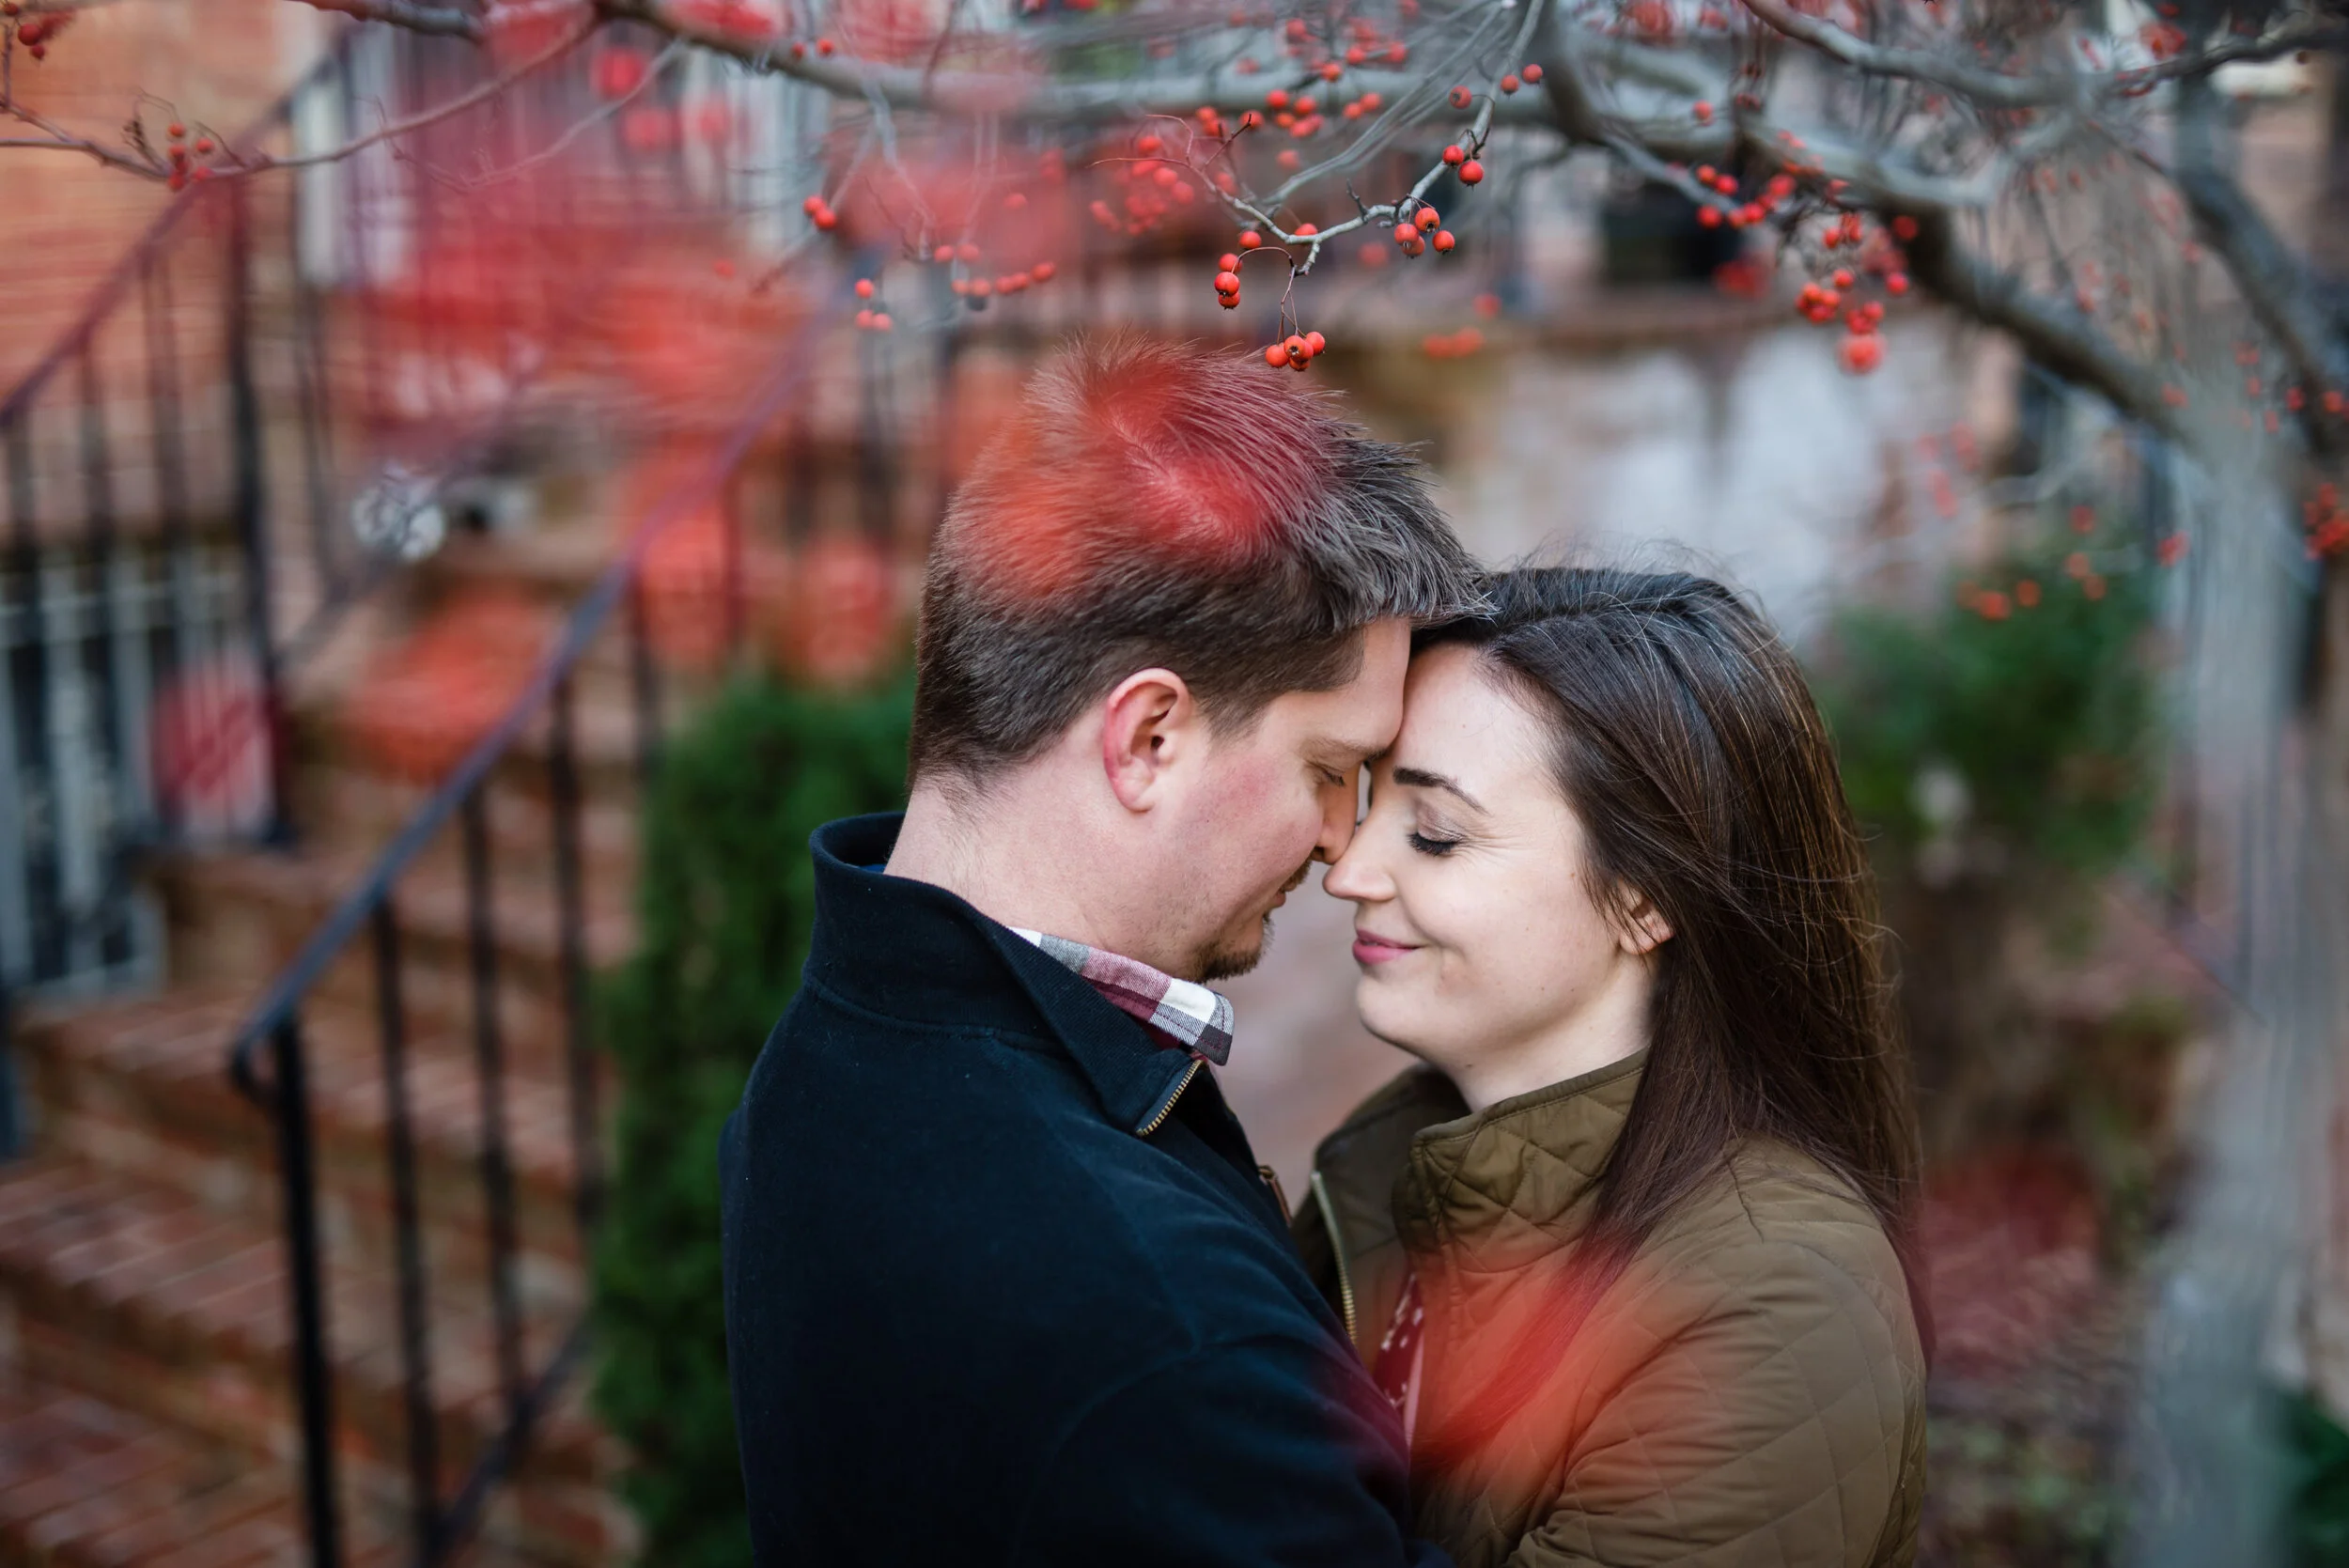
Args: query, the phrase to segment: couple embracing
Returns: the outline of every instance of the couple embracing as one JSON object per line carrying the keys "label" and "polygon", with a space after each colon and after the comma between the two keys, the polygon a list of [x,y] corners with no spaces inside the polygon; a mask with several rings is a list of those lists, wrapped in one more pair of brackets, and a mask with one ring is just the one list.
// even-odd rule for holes
{"label": "couple embracing", "polygon": [[[1909,1220],[1916,1152],[1866,867],[1822,724],[1788,652],[1745,601],[1703,577],[1582,568],[1479,574],[1430,502],[1412,458],[1340,421],[1328,402],[1238,358],[1116,340],[1075,348],[1041,372],[954,501],[933,550],[922,613],[908,810],[832,823],[812,840],[818,915],[801,990],[763,1050],[721,1148],[730,1367],[753,1535],[761,1568],[902,1563],[1305,1568],[1906,1564],[1914,1555],[1924,1461],[1923,1360]],[[1327,893],[1354,904],[1358,1005],[1370,1031],[1419,1059],[1319,1145],[1309,1191],[1285,1202],[1222,1100],[1212,1067],[1248,1041],[1212,983],[1254,964],[1277,908],[1322,861]]]}

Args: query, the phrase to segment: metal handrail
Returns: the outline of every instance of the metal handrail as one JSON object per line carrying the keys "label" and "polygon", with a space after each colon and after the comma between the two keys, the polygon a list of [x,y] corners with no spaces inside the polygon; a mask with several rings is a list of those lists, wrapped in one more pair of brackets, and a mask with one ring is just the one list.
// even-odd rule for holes
{"label": "metal handrail", "polygon": [[[550,776],[555,839],[577,1219],[583,1245],[591,1238],[600,1209],[599,1119],[584,1020],[585,951],[578,826],[580,802],[570,722],[571,675],[624,599],[630,599],[639,771],[648,769],[658,737],[658,680],[641,593],[631,598],[647,549],[672,523],[710,503],[805,379],[820,314],[797,328],[724,440],[693,476],[658,500],[574,609],[522,690],[307,939],[231,1038],[228,1073],[239,1091],[272,1115],[279,1155],[294,1332],[290,1349],[303,1437],[303,1509],[316,1568],[341,1562],[331,1368],[302,1007],[337,956],[366,927],[374,933],[393,1180],[415,1562],[425,1568],[444,1561],[468,1537],[493,1485],[518,1463],[535,1426],[586,1346],[583,1311],[542,1368],[525,1370],[512,1270],[519,1250],[504,1138],[504,1069],[490,912],[486,783],[543,710],[551,720]],[[462,820],[474,1000],[474,1036],[482,1108],[481,1172],[490,1233],[490,1282],[505,1419],[445,1503],[442,1502],[415,1189],[414,1140],[406,1099],[395,884],[451,818]],[[728,638],[739,645],[741,616],[728,614]],[[739,596],[739,570],[730,570],[729,600]],[[266,1080],[258,1065],[265,1049],[274,1062]]]}

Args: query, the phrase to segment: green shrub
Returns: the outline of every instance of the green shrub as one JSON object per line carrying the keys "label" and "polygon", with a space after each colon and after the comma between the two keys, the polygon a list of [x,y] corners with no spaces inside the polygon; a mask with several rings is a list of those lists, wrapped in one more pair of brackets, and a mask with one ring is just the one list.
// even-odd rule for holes
{"label": "green shrub", "polygon": [[[2151,610],[2151,572],[2135,571],[2103,580],[2103,597],[2092,599],[2064,570],[2057,549],[2018,554],[1973,575],[1985,590],[1955,584],[1935,611],[1921,614],[1865,606],[1844,611],[1832,627],[1817,691],[1836,739],[1850,803],[1894,876],[1963,871],[2001,879],[2089,879],[2115,868],[2139,842],[2155,795],[2155,693],[2144,648]],[[2033,608],[2017,603],[2013,587],[2026,580],[2037,585],[2041,598]],[[1928,850],[1952,843],[1957,862],[1937,868]],[[1984,593],[2003,594],[1999,619],[1982,613]]]}
{"label": "green shrub", "polygon": [[2294,1563],[2298,1568],[2336,1568],[2349,1561],[2349,1432],[2311,1397],[2295,1393],[2285,1400],[2285,1421],[2294,1472],[2290,1514]]}
{"label": "green shrub", "polygon": [[904,688],[875,696],[819,696],[746,680],[725,691],[667,752],[644,812],[638,953],[598,988],[598,1035],[622,1070],[616,1157],[596,1265],[597,1410],[631,1454],[620,1489],[644,1529],[644,1561],[664,1568],[738,1568],[751,1560],[724,1354],[716,1152],[718,1137],[769,1031],[796,988],[809,942],[814,896],[807,837],[824,820],[902,805],[909,701]]}

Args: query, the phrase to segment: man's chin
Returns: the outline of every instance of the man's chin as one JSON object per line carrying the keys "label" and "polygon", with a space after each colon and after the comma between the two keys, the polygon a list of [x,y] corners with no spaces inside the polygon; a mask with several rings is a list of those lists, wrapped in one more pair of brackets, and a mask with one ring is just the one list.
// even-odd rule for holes
{"label": "man's chin", "polygon": [[1272,916],[1268,913],[1263,917],[1257,929],[1247,938],[1231,939],[1208,949],[1198,961],[1197,970],[1202,981],[1206,983],[1236,978],[1251,971],[1260,963],[1272,939]]}

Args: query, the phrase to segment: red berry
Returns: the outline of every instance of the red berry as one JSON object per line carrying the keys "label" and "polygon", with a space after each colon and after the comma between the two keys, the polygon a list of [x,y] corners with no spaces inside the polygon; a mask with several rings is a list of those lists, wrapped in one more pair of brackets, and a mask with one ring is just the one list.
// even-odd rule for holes
{"label": "red berry", "polygon": [[1840,290],[1848,289],[1853,286],[1854,274],[1847,269],[1838,269],[1831,277],[1834,287]]}
{"label": "red berry", "polygon": [[1318,331],[1313,331],[1304,335],[1310,352],[1316,357],[1327,349],[1327,341],[1323,334]]}
{"label": "red berry", "polygon": [[860,299],[869,300],[874,297],[875,287],[873,281],[869,278],[857,280],[853,289]]}
{"label": "red berry", "polygon": [[1159,136],[1146,133],[1138,138],[1136,145],[1137,151],[1143,156],[1155,155],[1159,151],[1162,145]]}
{"label": "red berry", "polygon": [[1467,152],[1457,144],[1446,146],[1442,153],[1442,162],[1446,164],[1455,167],[1465,161]]}
{"label": "red berry", "polygon": [[1320,70],[1320,74],[1323,80],[1332,82],[1338,80],[1342,73],[1343,68],[1335,61],[1325,63]]}
{"label": "red berry", "polygon": [[1268,91],[1266,96],[1267,106],[1275,110],[1284,109],[1290,105],[1291,97],[1287,89],[1276,87]]}
{"label": "red berry", "polygon": [[1030,273],[1034,282],[1039,285],[1049,282],[1056,273],[1056,263],[1042,260],[1030,269]]}
{"label": "red berry", "polygon": [[1710,101],[1699,101],[1693,106],[1692,113],[1699,123],[1708,123],[1713,119],[1714,110]]}
{"label": "red berry", "polygon": [[1277,343],[1267,347],[1264,352],[1264,358],[1268,366],[1278,368],[1285,366],[1289,361],[1284,345]]}
{"label": "red berry", "polygon": [[1241,231],[1237,240],[1241,251],[1251,251],[1261,246],[1263,242],[1261,235],[1253,229]]}
{"label": "red berry", "polygon": [[1480,161],[1470,159],[1464,163],[1457,171],[1460,181],[1466,185],[1474,185],[1480,182],[1484,177],[1484,168]]}
{"label": "red berry", "polygon": [[1431,231],[1439,226],[1439,219],[1436,210],[1423,206],[1418,209],[1413,220],[1418,229],[1423,233]]}
{"label": "red berry", "polygon": [[204,136],[196,139],[194,145],[194,151],[199,155],[209,154],[213,150],[214,145],[212,139],[208,136]]}
{"label": "red berry", "polygon": [[1227,270],[1217,272],[1214,282],[1216,291],[1222,294],[1237,295],[1240,287],[1240,279],[1237,273]]}
{"label": "red berry", "polygon": [[820,231],[831,232],[837,225],[837,214],[828,208],[816,213],[813,222]]}
{"label": "red berry", "polygon": [[1404,222],[1394,225],[1393,235],[1396,242],[1407,249],[1417,241],[1419,232],[1414,225],[1408,222]]}
{"label": "red berry", "polygon": [[1910,287],[1910,280],[1906,272],[1894,272],[1886,276],[1885,286],[1888,292],[1897,297],[1906,294]]}
{"label": "red berry", "polygon": [[856,313],[854,318],[854,324],[861,329],[869,328],[872,324],[874,313],[870,308],[860,308]]}
{"label": "red berry", "polygon": [[1514,94],[1518,90],[1520,84],[1519,78],[1514,72],[1501,76],[1500,83],[1501,91],[1504,94]]}
{"label": "red berry", "polygon": [[1261,115],[1255,110],[1251,109],[1243,112],[1239,117],[1239,128],[1244,131],[1251,131],[1259,128],[1263,122]]}
{"label": "red berry", "polygon": [[819,38],[817,41],[817,49],[819,55],[830,57],[835,51],[835,46],[832,40],[828,38]]}
{"label": "red berry", "polygon": [[1843,365],[1850,373],[1862,375],[1872,372],[1880,365],[1883,352],[1882,338],[1873,334],[1849,335],[1843,342],[1840,353]]}
{"label": "red berry", "polygon": [[1284,340],[1283,347],[1289,364],[1299,366],[1311,358],[1312,351],[1305,338],[1300,335],[1293,334]]}
{"label": "red berry", "polygon": [[1544,73],[1543,69],[1538,63],[1530,63],[1523,67],[1520,73],[1524,82],[1530,85],[1541,83]]}
{"label": "red berry", "polygon": [[175,140],[184,138],[186,132],[185,126],[178,122],[173,122],[167,126],[166,131],[168,137]]}
{"label": "red berry", "polygon": [[1438,253],[1442,254],[1451,252],[1456,244],[1456,239],[1449,229],[1443,229],[1435,233],[1430,242]]}
{"label": "red berry", "polygon": [[1226,252],[1220,256],[1218,264],[1220,272],[1235,272],[1240,264],[1240,258],[1237,254]]}
{"label": "red berry", "polygon": [[823,210],[827,205],[824,197],[819,194],[813,194],[803,199],[802,205],[802,212],[812,217]]}
{"label": "red berry", "polygon": [[892,318],[886,311],[874,313],[871,324],[874,330],[880,332],[890,332],[893,327]]}
{"label": "red berry", "polygon": [[1317,227],[1315,224],[1308,222],[1299,225],[1295,232],[1299,238],[1312,238],[1318,234]]}
{"label": "red berry", "polygon": [[1472,94],[1466,85],[1456,85],[1450,90],[1449,101],[1455,109],[1466,109],[1472,100]]}

